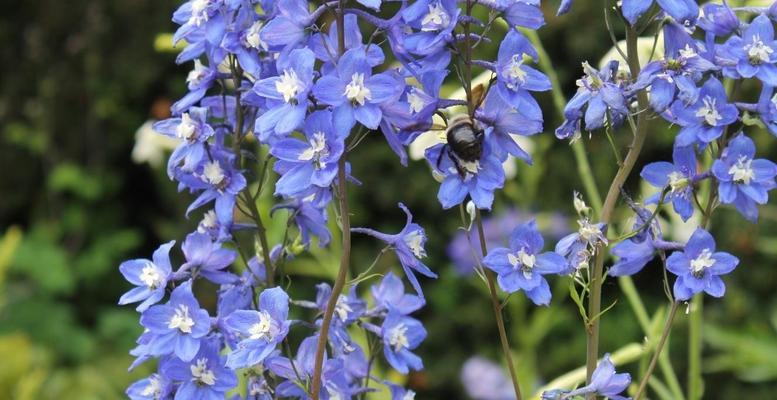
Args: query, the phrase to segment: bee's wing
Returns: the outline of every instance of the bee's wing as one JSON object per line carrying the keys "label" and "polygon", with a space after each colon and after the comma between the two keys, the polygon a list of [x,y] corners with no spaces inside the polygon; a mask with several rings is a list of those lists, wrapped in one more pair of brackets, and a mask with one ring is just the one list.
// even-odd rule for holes
{"label": "bee's wing", "polygon": [[487,92],[486,87],[481,83],[472,88],[471,99],[471,103],[470,105],[472,110],[476,109],[480,106],[484,99]]}

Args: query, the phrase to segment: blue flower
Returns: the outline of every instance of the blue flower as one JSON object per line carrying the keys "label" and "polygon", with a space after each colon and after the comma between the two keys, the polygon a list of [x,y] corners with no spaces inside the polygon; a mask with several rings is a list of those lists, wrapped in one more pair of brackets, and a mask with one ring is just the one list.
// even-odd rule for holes
{"label": "blue flower", "polygon": [[212,46],[216,46],[220,43],[225,32],[227,22],[221,8],[225,2],[218,0],[190,0],[179,7],[173,14],[173,21],[181,25],[174,34],[173,41],[175,44],[181,40],[185,40],[190,43],[205,42]]}
{"label": "blue flower", "polygon": [[228,355],[227,366],[234,369],[250,367],[261,363],[275,350],[278,345],[287,335],[290,324],[288,320],[288,311],[289,296],[280,288],[276,287],[262,291],[259,300],[259,310],[236,310],[225,319],[224,324],[228,329],[236,333],[241,339],[234,350]]}
{"label": "blue flower", "polygon": [[402,17],[406,24],[414,29],[413,33],[405,34],[403,44],[410,52],[422,56],[430,56],[444,49],[444,46],[452,41],[453,30],[456,26],[460,12],[456,0],[418,0],[402,11]]}
{"label": "blue flower", "polygon": [[611,276],[617,276],[632,275],[638,272],[649,262],[655,257],[655,249],[651,240],[636,241],[632,240],[625,240],[612,246],[611,254],[620,258],[609,270],[607,274]]}
{"label": "blue flower", "polygon": [[765,204],[768,200],[768,191],[777,187],[775,179],[777,172],[777,165],[770,160],[762,159],[755,159],[755,145],[751,139],[744,135],[740,134],[729,142],[728,146],[722,153],[721,158],[713,163],[712,173],[719,182],[719,194],[721,202],[725,204],[733,204],[744,217],[754,222],[757,220],[758,212],[757,204]]}
{"label": "blue flower", "polygon": [[319,247],[324,247],[331,241],[331,233],[328,227],[326,209],[317,207],[309,201],[297,200],[296,199],[274,206],[271,212],[281,209],[288,209],[291,213],[291,217],[299,230],[301,237],[301,243],[307,248],[310,244],[313,235],[318,238]]}
{"label": "blue flower", "polygon": [[303,0],[285,0],[276,2],[276,8],[277,14],[271,19],[267,23],[260,32],[260,37],[263,42],[275,49],[279,49],[284,48],[289,49],[300,43],[304,42],[308,36],[307,29],[312,23],[307,1]]}
{"label": "blue flower", "polygon": [[504,152],[499,149],[494,149],[498,146],[495,140],[488,137],[494,132],[490,129],[484,133],[485,137],[482,149],[481,159],[473,162],[464,162],[452,156],[450,151],[443,152],[445,144],[439,144],[427,149],[424,156],[436,173],[443,178],[437,196],[443,208],[447,209],[462,203],[469,194],[477,208],[490,210],[493,203],[495,190],[503,187],[505,177],[502,165]]}
{"label": "blue flower", "polygon": [[578,231],[570,234],[559,240],[555,247],[554,251],[567,259],[568,273],[574,273],[583,269],[588,268],[591,257],[595,255],[597,248],[602,244],[606,246],[608,242],[605,236],[604,232],[606,225],[602,223],[592,224],[586,217],[577,221],[579,226]]}
{"label": "blue flower", "polygon": [[732,35],[720,49],[719,56],[733,65],[724,67],[723,71],[726,76],[737,79],[741,77],[746,78],[756,77],[765,84],[772,86],[777,86],[777,67],[775,63],[777,59],[777,43],[774,39],[774,29],[771,21],[766,15],[758,15],[743,32],[742,37]]}
{"label": "blue flower", "polygon": [[[267,368],[276,375],[285,379],[275,389],[275,394],[280,397],[292,397],[304,400],[310,399],[308,392],[299,385],[299,381],[308,382],[313,374],[318,336],[314,335],[306,338],[300,344],[294,360],[283,357],[274,357],[266,361]],[[326,358],[325,354],[323,369],[321,376],[321,398],[331,400],[340,398],[348,399],[355,394],[355,390],[351,388],[344,372],[345,366],[341,359]]]}
{"label": "blue flower", "polygon": [[388,272],[384,277],[379,284],[371,287],[371,292],[375,302],[376,309],[386,311],[390,308],[404,315],[410,314],[423,307],[425,303],[424,299],[418,296],[405,293],[404,286],[401,280],[392,272]]}
{"label": "blue flower", "polygon": [[698,21],[698,26],[706,32],[715,36],[727,36],[740,27],[741,22],[732,9],[728,5],[726,0],[723,0],[723,4],[707,3],[702,7],[703,11],[701,17]]}
{"label": "blue flower", "polygon": [[413,390],[407,389],[401,386],[393,384],[389,382],[385,382],[389,389],[391,394],[391,400],[415,400],[416,393]]}
{"label": "blue flower", "polygon": [[697,102],[687,105],[680,101],[675,101],[670,108],[671,121],[683,126],[675,140],[675,146],[685,147],[697,143],[705,145],[721,136],[726,126],[736,121],[738,117],[738,110],[733,104],[729,104],[723,85],[715,77],[710,77],[701,88]]}
{"label": "blue flower", "polygon": [[[673,157],[674,163],[664,162],[656,162],[646,165],[641,172],[640,176],[653,186],[663,190],[670,189],[665,198],[672,202],[674,209],[685,222],[690,218],[694,211],[693,202],[693,185],[697,178],[697,162],[693,146],[673,148]],[[650,201],[655,203],[660,197],[661,193],[657,193]]]}
{"label": "blue flower", "polygon": [[230,283],[234,282],[238,278],[233,274],[223,270],[233,263],[237,256],[237,252],[233,250],[224,248],[217,242],[212,242],[210,235],[197,232],[188,234],[182,245],[182,249],[187,261],[181,268],[178,273],[185,271],[189,273],[194,277],[201,276],[215,283],[220,284]]}
{"label": "blue flower", "polygon": [[[347,295],[339,294],[336,301],[333,316],[328,334],[328,339],[336,354],[342,354],[351,352],[356,346],[351,337],[348,331],[348,327],[356,322],[364,315],[366,308],[366,303],[357,296],[356,291],[356,285],[352,285]],[[315,306],[323,313],[328,306],[328,302],[331,296],[331,287],[325,283],[316,284],[317,292]]]}
{"label": "blue flower", "polygon": [[122,305],[143,301],[136,309],[138,312],[142,312],[152,305],[156,303],[164,297],[166,285],[172,273],[172,269],[169,256],[169,251],[176,241],[172,241],[162,245],[153,253],[152,260],[144,259],[136,259],[123,262],[119,267],[120,271],[127,281],[137,286],[120,297],[119,304]]}
{"label": "blue flower", "polygon": [[[556,130],[556,136],[563,139],[576,136],[579,132],[579,121],[584,117],[586,130],[591,131],[603,127],[607,121],[608,113],[613,125],[619,124],[628,113],[625,94],[622,87],[615,80],[618,67],[618,61],[610,61],[602,71],[598,71],[584,61],[583,66],[586,75],[577,81],[578,90],[566,106],[564,111],[565,121],[563,125]],[[582,109],[587,105],[584,114]]]}
{"label": "blue flower", "polygon": [[172,382],[165,376],[157,373],[154,373],[148,377],[135,382],[131,385],[130,385],[126,391],[127,396],[132,400],[159,400],[170,399],[172,394],[173,388]]}
{"label": "blue flower", "polygon": [[407,153],[404,146],[410,144],[422,133],[430,129],[433,123],[433,115],[440,107],[440,88],[448,73],[447,69],[431,69],[421,73],[417,78],[414,74],[408,77],[417,83],[407,83],[398,100],[381,104],[383,119],[381,123],[381,129],[390,147],[400,158],[401,165],[407,165]]}
{"label": "blue flower", "polygon": [[651,106],[656,112],[660,113],[666,110],[674,100],[676,96],[686,104],[697,102],[699,90],[696,86],[696,82],[701,79],[703,73],[718,68],[700,54],[704,47],[691,37],[683,27],[673,22],[669,22],[664,27],[664,39],[665,55],[663,60],[658,60],[647,64],[640,73],[631,90],[642,89],[650,85],[650,94],[649,101]]}
{"label": "blue flower", "polygon": [[197,225],[197,232],[206,234],[210,236],[211,240],[221,242],[231,240],[232,237],[230,232],[233,227],[236,229],[244,226],[235,224],[223,223],[218,220],[215,210],[211,209],[203,213],[203,217]]}
{"label": "blue flower", "polygon": [[334,107],[334,120],[335,129],[339,132],[349,132],[356,120],[369,129],[377,129],[382,117],[382,113],[379,105],[388,101],[396,100],[401,93],[403,85],[388,73],[381,73],[372,75],[372,68],[367,61],[364,50],[357,48],[347,51],[338,62],[335,71],[320,78],[316,83],[313,89],[314,96],[323,103]]}
{"label": "blue flower", "polygon": [[566,394],[563,398],[571,398],[574,396],[580,396],[592,393],[614,400],[627,400],[627,398],[620,395],[631,383],[631,376],[627,373],[617,373],[608,353],[603,356],[592,375],[590,384]]}
{"label": "blue flower", "polygon": [[381,335],[383,342],[384,355],[389,364],[400,373],[406,374],[411,370],[419,370],[423,369],[422,359],[410,351],[419,346],[426,336],[427,332],[421,323],[415,319],[390,310],[383,323],[381,330]]}
{"label": "blue flower", "polygon": [[[522,27],[535,30],[543,26],[545,22],[543,12],[540,6],[540,0],[482,0],[478,2],[501,13],[502,18],[506,21],[511,28],[515,28]],[[561,7],[565,7],[563,3]]]}
{"label": "blue flower", "polygon": [[180,386],[177,390],[175,400],[193,399],[212,400],[225,398],[226,392],[237,386],[238,380],[234,371],[224,366],[223,358],[219,354],[218,341],[210,340],[205,342],[195,356],[186,361],[174,358],[167,359],[160,365],[164,375],[175,381],[180,381]]}
{"label": "blue flower", "polygon": [[[496,66],[497,80],[497,90],[504,100],[513,107],[520,110],[534,119],[542,121],[542,115],[536,100],[530,95],[529,91],[546,91],[551,89],[551,83],[547,76],[541,72],[525,64],[527,58],[536,61],[538,57],[537,52],[527,38],[517,30],[510,30],[500,44]],[[527,111],[526,107],[533,111]]]}
{"label": "blue flower", "polygon": [[755,110],[759,113],[759,117],[772,135],[777,136],[777,97],[774,92],[774,87],[764,84]]}
{"label": "blue flower", "polygon": [[391,235],[383,233],[367,228],[351,228],[352,232],[368,234],[385,242],[393,248],[402,266],[409,281],[417,293],[423,298],[423,293],[420,285],[413,271],[418,272],[427,277],[432,278],[437,278],[437,275],[428,268],[421,260],[426,257],[426,252],[424,246],[427,239],[424,229],[419,225],[412,222],[413,217],[408,208],[403,204],[399,202],[399,206],[405,213],[407,218],[405,227],[397,234]]}
{"label": "blue flower", "polygon": [[495,153],[502,162],[506,159],[506,153],[520,159],[528,164],[532,163],[531,156],[519,146],[511,136],[515,134],[527,136],[541,132],[543,126],[542,115],[539,107],[530,95],[525,96],[531,101],[519,97],[520,102],[518,106],[508,103],[499,93],[491,92],[486,96],[483,106],[476,111],[475,118],[486,126],[485,135],[485,141],[491,141],[491,149],[498,149]]}
{"label": "blue flower", "polygon": [[255,10],[251,7],[239,7],[236,14],[235,19],[224,36],[221,46],[225,51],[234,54],[237,61],[244,72],[254,77],[258,77],[262,74],[263,65],[266,60],[261,55],[269,50],[269,46],[261,38],[261,31],[264,25],[264,20],[261,20]]}
{"label": "blue flower", "polygon": [[344,139],[348,135],[347,131],[336,132],[332,120],[332,111],[322,110],[311,113],[306,120],[304,127],[305,141],[294,138],[281,139],[271,144],[270,153],[277,158],[276,169],[284,171],[281,177],[276,184],[275,195],[294,196],[306,191],[312,185],[324,188],[329,187],[336,178],[338,169],[338,162],[344,151],[345,146]]}
{"label": "blue flower", "polygon": [[554,252],[539,253],[545,243],[536,226],[536,222],[533,220],[525,224],[519,226],[511,233],[509,248],[500,247],[491,250],[483,260],[484,265],[498,274],[497,279],[499,285],[506,293],[513,293],[522,289],[528,298],[538,305],[549,305],[551,298],[551,294],[549,286],[543,275],[550,274],[559,274],[568,270],[567,262],[562,256]]}
{"label": "blue flower", "polygon": [[[251,306],[254,296],[254,288],[267,282],[267,268],[260,259],[261,256],[255,256],[248,260],[245,271],[236,282],[221,285],[219,289],[219,294],[217,306],[217,315],[228,315],[239,309],[247,309]],[[283,253],[281,245],[277,245],[271,249],[270,255],[271,262],[277,261]]]}
{"label": "blue flower", "polygon": [[[356,322],[364,314],[366,307],[365,302],[359,298],[356,292],[356,285],[352,285],[347,295],[339,294],[336,303],[334,313],[334,323],[344,326],[348,326]],[[328,301],[331,296],[331,287],[326,283],[321,283],[316,286],[317,290],[316,303],[317,307],[322,311],[326,309]]]}
{"label": "blue flower", "polygon": [[171,106],[171,111],[173,115],[179,115],[187,110],[203,98],[207,91],[213,84],[217,77],[216,71],[204,66],[200,60],[195,60],[194,67],[189,73],[186,80],[189,91],[186,95]]}
{"label": "blue flower", "polygon": [[[681,24],[687,26],[693,26],[699,14],[699,9],[695,0],[656,0],[660,8]],[[635,24],[640,16],[644,14],[653,4],[654,0],[623,0],[622,5],[622,10],[624,17],[628,20],[631,25]]]}
{"label": "blue flower", "polygon": [[511,380],[506,374],[501,365],[479,356],[475,356],[468,359],[462,367],[460,376],[462,384],[469,398],[483,400],[515,400],[515,393]]}
{"label": "blue flower", "polygon": [[[377,66],[384,63],[385,59],[384,53],[378,45],[372,43],[368,47],[362,43],[362,35],[358,23],[357,15],[352,14],[348,14],[344,16],[345,45],[346,50],[357,48],[361,49],[365,52],[367,61],[370,66]],[[318,33],[312,36],[308,42],[308,44],[317,58],[325,62],[321,69],[325,74],[332,70],[336,64],[338,51],[338,36],[336,24],[331,24],[328,34]]]}
{"label": "blue flower", "polygon": [[211,322],[207,311],[201,308],[192,293],[191,281],[186,281],[173,291],[167,304],[152,306],[141,315],[140,322],[149,332],[147,347],[150,355],[161,355],[174,354],[183,361],[191,361],[200,349],[202,339],[210,332]]}
{"label": "blue flower", "polygon": [[725,292],[725,285],[720,276],[733,271],[740,261],[729,253],[715,251],[715,241],[709,233],[698,227],[685,246],[685,250],[672,253],[666,261],[666,266],[669,271],[677,276],[674,286],[674,296],[676,300],[688,300],[695,294],[703,291],[714,297],[722,297]]}
{"label": "blue flower", "polygon": [[233,167],[234,156],[222,149],[211,147],[211,158],[205,158],[191,171],[178,171],[176,178],[180,181],[179,189],[188,187],[191,191],[202,191],[187,209],[187,216],[191,211],[215,200],[215,210],[217,218],[220,223],[228,225],[232,223],[233,212],[236,201],[236,197],[246,186],[245,177]]}
{"label": "blue flower", "polygon": [[167,169],[169,177],[173,177],[175,169],[180,166],[184,169],[192,169],[205,157],[206,153],[204,143],[215,134],[214,130],[207,122],[208,109],[203,107],[192,107],[188,111],[183,113],[180,117],[175,117],[156,122],[153,126],[155,131],[166,136],[182,140],[181,144],[177,147],[168,160],[168,165]]}
{"label": "blue flower", "polygon": [[574,0],[562,0],[557,10],[557,11],[556,15],[559,16],[563,15],[569,12],[570,11],[573,4]]}
{"label": "blue flower", "polygon": [[301,126],[308,107],[308,94],[312,87],[315,57],[312,51],[306,48],[292,50],[288,56],[279,58],[277,65],[278,75],[260,80],[255,83],[253,89],[255,93],[267,99],[267,110],[256,118],[256,131],[260,134],[259,139],[266,142],[273,132],[277,135],[284,136]]}

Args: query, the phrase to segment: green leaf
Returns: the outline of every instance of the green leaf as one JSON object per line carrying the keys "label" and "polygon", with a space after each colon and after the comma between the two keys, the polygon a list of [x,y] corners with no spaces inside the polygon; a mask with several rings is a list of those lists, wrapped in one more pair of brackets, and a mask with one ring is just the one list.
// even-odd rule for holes
{"label": "green leaf", "polygon": [[99,198],[103,192],[99,178],[75,164],[67,163],[63,163],[55,167],[48,179],[47,185],[49,189],[55,192],[65,192],[73,194],[86,200],[95,200]]}
{"label": "green leaf", "polygon": [[33,281],[45,291],[54,294],[71,294],[75,286],[75,278],[69,269],[67,254],[58,244],[52,242],[50,238],[34,231],[22,240],[12,262],[11,271],[25,276]]}

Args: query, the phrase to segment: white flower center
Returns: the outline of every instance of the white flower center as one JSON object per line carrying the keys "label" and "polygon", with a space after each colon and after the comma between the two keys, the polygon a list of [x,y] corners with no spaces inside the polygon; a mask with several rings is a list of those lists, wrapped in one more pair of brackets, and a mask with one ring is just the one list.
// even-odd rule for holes
{"label": "white flower center", "polygon": [[337,315],[341,322],[345,322],[347,320],[349,313],[354,312],[347,302],[346,296],[340,295],[338,298],[334,311]]}
{"label": "white flower center", "polygon": [[157,266],[152,263],[147,262],[145,266],[143,267],[139,278],[148,288],[152,290],[157,288],[164,284],[164,278],[161,272]]}
{"label": "white flower center", "polygon": [[207,365],[207,359],[204,358],[196,360],[195,364],[190,364],[190,370],[192,377],[192,381],[202,385],[202,384],[210,386],[214,385],[216,382],[216,377],[212,370],[209,369]]}
{"label": "white flower center", "polygon": [[329,149],[326,143],[326,135],[322,132],[315,132],[313,138],[309,140],[310,147],[306,149],[298,156],[298,160],[303,161],[314,161],[314,165],[316,169],[322,169],[326,167],[326,162],[322,160],[329,156]]}
{"label": "white flower center", "polygon": [[422,97],[418,94],[419,90],[413,86],[407,95],[407,100],[409,104],[411,113],[415,114],[421,111],[426,105],[426,104]]}
{"label": "white flower center", "polygon": [[346,87],[344,94],[348,100],[355,104],[364,105],[366,100],[370,100],[372,98],[370,89],[365,86],[364,81],[365,78],[363,73],[357,73],[359,72],[353,74],[351,80]]}
{"label": "white flower center", "polygon": [[411,250],[415,256],[415,257],[420,259],[426,257],[426,253],[424,247],[425,236],[423,231],[419,230],[416,230],[404,235],[403,240]]}
{"label": "white flower center", "polygon": [[204,165],[203,174],[206,182],[212,185],[217,186],[223,182],[226,177],[224,171],[221,167],[218,161],[209,161]]}
{"label": "white flower center", "polygon": [[703,100],[703,106],[698,109],[696,113],[696,117],[702,117],[709,126],[715,126],[722,117],[719,113],[716,108],[716,103],[717,99],[713,98],[710,96],[706,96]]}
{"label": "white flower center", "polygon": [[514,54],[508,67],[506,73],[512,82],[507,83],[507,86],[511,89],[516,89],[520,85],[524,84],[526,80],[526,76],[529,74],[522,68],[524,61],[523,54]]}
{"label": "white flower center", "polygon": [[181,121],[176,128],[176,135],[180,138],[189,141],[196,139],[197,135],[197,125],[191,117],[188,112],[184,112],[181,117]]}
{"label": "white flower center", "polygon": [[679,50],[680,57],[687,59],[692,58],[697,56],[697,53],[694,48],[691,47],[690,44],[686,44],[685,48]]}
{"label": "white flower center", "polygon": [[332,385],[326,385],[325,388],[326,388],[329,400],[343,400],[343,398],[340,393],[340,392],[337,388]]}
{"label": "white flower center", "polygon": [[681,173],[677,171],[673,171],[668,175],[669,183],[670,188],[673,193],[683,189],[688,186],[689,180],[686,176]]}
{"label": "white flower center", "polygon": [[187,334],[192,332],[192,328],[195,324],[194,320],[190,316],[188,306],[181,304],[175,311],[175,313],[168,323],[168,329],[177,329],[181,332]]}
{"label": "white flower center", "polygon": [[149,382],[147,386],[146,386],[141,393],[142,396],[156,398],[160,396],[162,392],[162,385],[160,380],[158,376],[154,375],[149,377]]}
{"label": "white flower center", "polygon": [[752,65],[757,65],[770,62],[770,57],[774,50],[770,47],[765,44],[761,40],[759,35],[754,35],[752,42],[744,46],[744,49],[747,53],[749,61]]}
{"label": "white flower center", "polygon": [[580,225],[579,232],[578,232],[582,239],[583,239],[587,242],[592,243],[599,240],[603,239],[602,233],[598,226],[592,224],[586,220],[577,221]]}
{"label": "white flower center", "polygon": [[435,31],[440,30],[446,27],[450,24],[450,17],[439,1],[438,1],[428,5],[429,11],[424,17],[421,22],[422,27],[422,31]]}
{"label": "white flower center", "polygon": [[187,74],[186,83],[191,87],[199,85],[204,77],[208,74],[208,69],[203,65],[199,59],[194,60],[194,68]]}
{"label": "white flower center", "polygon": [[523,248],[516,253],[508,253],[507,257],[510,264],[516,269],[520,268],[522,270],[523,274],[526,279],[530,279],[532,275],[532,270],[535,265],[536,259],[535,255],[526,253]]}
{"label": "white flower center", "polygon": [[217,218],[216,214],[214,210],[210,210],[204,214],[202,219],[198,226],[197,231],[200,233],[205,233],[209,230],[217,227]]}
{"label": "white flower center", "polygon": [[389,331],[389,343],[394,349],[394,351],[399,351],[405,348],[409,347],[409,343],[406,334],[408,328],[403,324],[400,323]]}
{"label": "white flower center", "polygon": [[286,69],[280,77],[280,78],[276,83],[276,91],[283,96],[285,103],[292,103],[292,101],[296,101],[296,97],[299,92],[303,90],[303,84],[297,76],[296,72],[292,69]]}
{"label": "white flower center", "polygon": [[412,390],[407,390],[403,397],[402,396],[402,400],[414,400],[415,398],[416,393]]}
{"label": "white flower center", "polygon": [[744,184],[745,185],[749,185],[751,181],[755,176],[754,171],[751,166],[752,160],[745,156],[740,156],[737,161],[736,164],[732,165],[728,172],[729,174],[735,182]]}
{"label": "white flower center", "polygon": [[263,25],[262,21],[256,21],[246,32],[245,40],[247,45],[252,48],[267,51],[268,45],[261,39],[260,34]]}
{"label": "white flower center", "polygon": [[714,265],[716,261],[712,257],[712,252],[708,249],[704,249],[698,257],[690,261],[690,267],[691,271],[694,276],[699,277],[703,274],[704,270]]}
{"label": "white flower center", "polygon": [[250,339],[264,339],[269,342],[272,341],[275,335],[273,327],[273,321],[271,316],[265,311],[259,311],[259,321],[251,326],[248,331]]}
{"label": "white flower center", "polygon": [[576,81],[577,87],[585,87],[591,90],[597,90],[604,84],[598,74],[598,71],[591,66],[587,61],[582,63],[582,67],[586,76]]}
{"label": "white flower center", "polygon": [[207,8],[210,4],[210,0],[193,0],[191,6],[191,14],[189,22],[194,24],[199,27],[202,23],[207,22],[209,18]]}

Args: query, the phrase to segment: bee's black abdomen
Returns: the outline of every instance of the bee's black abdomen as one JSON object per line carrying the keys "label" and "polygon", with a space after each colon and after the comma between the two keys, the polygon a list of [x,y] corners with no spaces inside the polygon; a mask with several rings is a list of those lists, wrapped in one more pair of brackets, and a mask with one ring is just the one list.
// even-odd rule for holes
{"label": "bee's black abdomen", "polygon": [[477,130],[469,119],[462,119],[451,124],[448,129],[447,134],[447,142],[454,154],[463,161],[471,162],[480,159],[482,152],[482,143],[483,135],[482,131]]}

